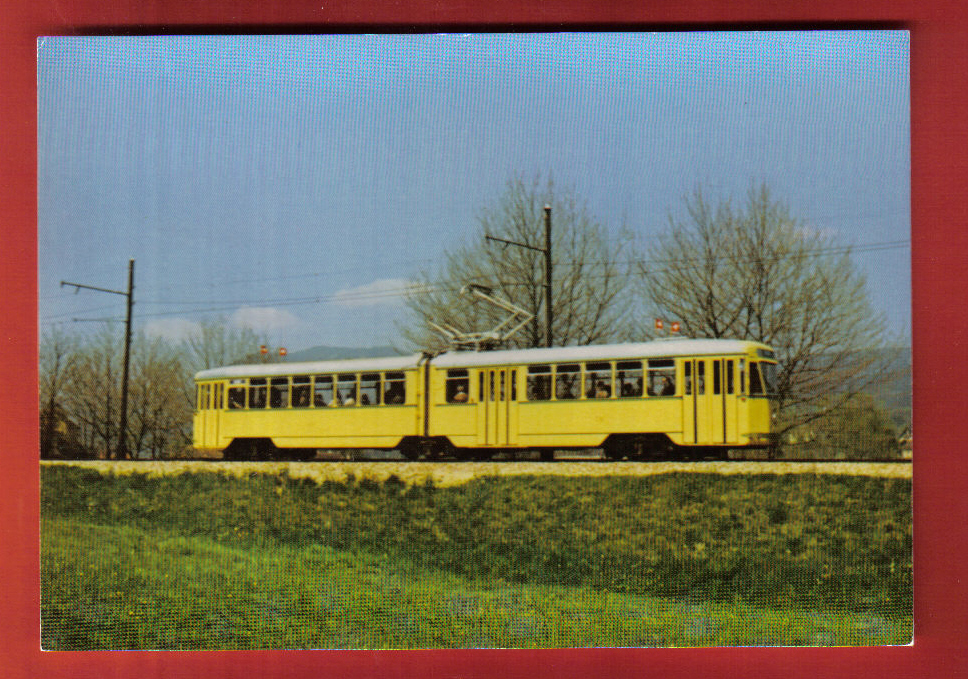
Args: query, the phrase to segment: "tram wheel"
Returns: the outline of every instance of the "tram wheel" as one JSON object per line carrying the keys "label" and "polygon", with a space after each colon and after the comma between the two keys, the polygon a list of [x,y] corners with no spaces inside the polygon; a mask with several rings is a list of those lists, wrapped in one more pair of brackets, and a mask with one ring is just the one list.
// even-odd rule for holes
{"label": "tram wheel", "polygon": [[223,457],[227,460],[236,460],[242,462],[247,462],[253,460],[268,460],[272,449],[276,447],[271,442],[263,439],[234,439],[225,450]]}
{"label": "tram wheel", "polygon": [[403,457],[409,461],[416,461],[420,455],[420,451],[418,446],[409,442],[399,446],[398,450]]}
{"label": "tram wheel", "polygon": [[276,459],[296,461],[308,461],[314,459],[316,456],[316,450],[312,448],[293,448],[289,449],[278,449],[277,452]]}
{"label": "tram wheel", "polygon": [[628,454],[627,447],[621,439],[608,441],[603,447],[604,454],[607,459],[615,461],[619,461],[627,458]]}

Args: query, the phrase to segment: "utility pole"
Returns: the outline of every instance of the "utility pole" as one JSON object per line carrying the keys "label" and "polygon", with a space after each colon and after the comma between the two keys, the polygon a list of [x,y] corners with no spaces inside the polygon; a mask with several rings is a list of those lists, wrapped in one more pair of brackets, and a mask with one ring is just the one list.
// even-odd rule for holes
{"label": "utility pole", "polygon": [[552,347],[553,343],[552,272],[552,249],[551,226],[551,205],[544,205],[545,219],[545,247],[539,247],[528,244],[496,237],[486,234],[484,239],[505,244],[521,247],[543,253],[545,260],[545,280],[544,284],[545,290],[546,322],[546,347]]}
{"label": "utility pole", "polygon": [[552,299],[552,259],[551,254],[552,250],[551,229],[551,206],[546,204],[544,207],[545,217],[545,269],[546,315],[546,347],[553,347],[553,322]]}
{"label": "utility pole", "polygon": [[127,409],[132,319],[134,280],[134,259],[130,259],[128,271],[128,290],[125,292],[64,281],[59,282],[61,286],[73,286],[76,290],[87,289],[125,296],[127,300],[127,307],[123,361],[123,369],[120,422],[119,440],[116,454],[119,459],[126,459],[128,455],[126,438],[127,434]]}

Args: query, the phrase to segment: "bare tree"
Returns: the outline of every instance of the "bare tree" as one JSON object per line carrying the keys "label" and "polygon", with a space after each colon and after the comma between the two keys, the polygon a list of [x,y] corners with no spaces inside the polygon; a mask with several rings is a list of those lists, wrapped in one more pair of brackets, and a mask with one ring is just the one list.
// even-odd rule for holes
{"label": "bare tree", "polygon": [[447,253],[438,271],[422,274],[406,299],[413,320],[400,330],[406,339],[419,348],[439,347],[444,343],[427,322],[443,322],[466,332],[492,328],[506,316],[501,310],[458,294],[463,285],[474,283],[492,288],[495,293],[535,315],[529,324],[509,342],[514,346],[543,346],[545,338],[544,317],[544,254],[534,249],[485,241],[485,234],[543,249],[544,245],[544,205],[552,206],[553,324],[553,339],[557,345],[586,345],[622,339],[626,337],[625,314],[629,306],[628,284],[631,274],[628,252],[632,237],[626,232],[612,238],[603,225],[593,218],[570,190],[557,191],[552,179],[542,183],[540,176],[529,183],[519,177],[509,181],[501,197],[478,214],[478,229],[470,242],[453,252]]}
{"label": "bare tree", "polygon": [[779,426],[781,433],[841,407],[877,375],[874,365],[884,344],[884,319],[871,309],[864,275],[853,265],[848,248],[841,247],[832,236],[815,231],[793,217],[785,205],[773,199],[765,185],[750,189],[745,205],[737,209],[727,200],[711,206],[700,189],[685,199],[685,216],[670,217],[669,228],[657,241],[649,244],[650,257],[639,266],[644,294],[658,316],[680,320],[684,334],[693,337],[725,337],[760,341],[775,348],[780,365],[778,378]]}
{"label": "bare tree", "polygon": [[186,369],[176,348],[160,338],[149,338],[140,332],[134,343],[129,422],[129,449],[140,454],[146,453],[152,459],[175,457],[191,443],[191,429],[192,413],[191,404],[183,396]]}
{"label": "bare tree", "polygon": [[78,342],[76,337],[55,328],[42,337],[39,349],[39,372],[41,411],[40,453],[43,458],[58,457],[61,453],[61,437],[57,435],[59,428],[73,423],[64,405],[65,393],[70,389],[70,382],[74,375],[74,365],[77,358]]}
{"label": "bare tree", "polygon": [[[177,345],[139,333],[133,340],[128,412],[127,449],[136,455],[148,454],[152,458],[176,457],[190,445],[194,392],[193,375],[198,370],[228,363],[259,361],[259,336],[251,330],[231,328],[221,318],[202,323],[198,334]],[[122,344],[117,328],[107,323],[91,334],[70,335],[54,330],[43,337],[40,350],[41,424],[42,456],[58,455],[57,445],[64,437],[57,434],[58,428],[67,430],[79,440],[70,454],[91,451],[99,457],[110,459],[115,453],[120,423],[120,387]]]}
{"label": "bare tree", "polygon": [[259,361],[259,344],[267,344],[266,336],[258,334],[249,328],[235,328],[223,317],[200,321],[198,330],[183,341],[181,351],[184,363],[189,370],[196,371],[236,363]]}
{"label": "bare tree", "polygon": [[63,401],[64,410],[80,427],[80,432],[84,446],[95,452],[98,457],[111,459],[117,443],[120,368],[122,349],[122,339],[111,324],[107,323],[91,335],[80,338],[78,348],[74,353],[69,388],[65,389]]}

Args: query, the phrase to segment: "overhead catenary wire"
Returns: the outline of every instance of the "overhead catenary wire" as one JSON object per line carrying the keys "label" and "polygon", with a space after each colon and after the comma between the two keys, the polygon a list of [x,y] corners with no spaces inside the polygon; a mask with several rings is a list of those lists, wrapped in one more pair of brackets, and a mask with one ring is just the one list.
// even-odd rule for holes
{"label": "overhead catenary wire", "polygon": [[[398,298],[422,292],[431,293],[459,292],[464,283],[427,283],[414,281],[396,288],[355,292],[339,291],[331,294],[257,299],[245,298],[226,300],[181,300],[147,299],[138,303],[143,306],[176,305],[191,307],[172,310],[141,313],[140,318],[160,317],[234,311],[242,307],[272,306],[283,307],[333,303],[373,302],[385,299]],[[682,260],[647,258],[635,258],[600,261],[582,262],[582,266],[591,267],[606,265],[623,266],[637,266],[650,275],[659,275],[671,272],[673,263],[676,271],[704,268],[711,260],[704,255]],[[910,240],[904,239],[845,246],[833,246],[766,258],[766,262],[777,262],[786,259],[867,253],[910,248]],[[541,281],[524,282],[517,280],[503,280],[497,277],[488,277],[486,281],[506,289],[536,285]],[[53,319],[84,312],[61,312],[41,319],[43,325],[58,325],[68,322]],[[712,258],[718,263],[726,264],[740,260],[727,255],[717,255]],[[81,322],[123,320],[111,318],[94,319],[72,318],[70,322]],[[583,278],[594,280],[612,275],[606,274],[584,273]],[[565,268],[579,264],[570,260],[556,264]],[[242,282],[260,282],[259,278]]]}
{"label": "overhead catenary wire", "polygon": [[[891,249],[899,249],[910,246],[910,239],[833,246],[811,250],[809,256],[855,253],[860,254]],[[246,284],[293,281],[308,278],[320,278],[334,275],[332,270],[271,277],[258,277],[236,278],[219,281],[208,280],[209,286]],[[279,300],[275,299],[257,300],[246,299],[232,300],[199,300],[159,299],[143,301],[139,304],[182,304],[186,305],[227,304],[271,304],[289,301],[295,298],[286,297]],[[399,296],[400,291],[374,291],[358,293],[347,292],[337,293],[352,302],[358,295],[362,299],[386,296]],[[614,260],[613,264],[650,265],[672,263],[671,261],[651,258],[632,258],[626,259]],[[62,295],[42,295],[41,300],[58,299],[65,299],[75,293],[66,293]],[[607,262],[589,261],[582,264],[589,266],[601,265]],[[575,263],[557,260],[562,267]],[[315,301],[319,296],[307,296],[302,299]],[[721,256],[721,261],[735,261],[731,257]],[[358,267],[343,269],[342,272],[357,271]],[[434,261],[429,258],[420,261]]]}

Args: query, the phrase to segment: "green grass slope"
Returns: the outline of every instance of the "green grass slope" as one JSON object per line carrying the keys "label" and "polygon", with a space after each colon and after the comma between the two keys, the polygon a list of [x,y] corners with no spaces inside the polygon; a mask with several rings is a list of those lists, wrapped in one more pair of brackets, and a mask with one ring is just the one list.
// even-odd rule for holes
{"label": "green grass slope", "polygon": [[578,587],[473,582],[449,573],[416,569],[398,560],[319,547],[265,549],[226,546],[208,538],[167,535],[123,527],[94,526],[65,519],[50,519],[43,522],[42,645],[47,650],[115,649],[496,648],[753,645],[862,645],[907,643],[911,623],[874,615],[762,609],[736,604],[693,604],[640,595],[610,593]]}
{"label": "green grass slope", "polygon": [[42,469],[43,635],[46,648],[356,648],[601,646],[748,644],[859,644],[908,643],[911,632],[910,484],[909,480],[804,475],[727,477],[681,474],[650,477],[573,478],[545,477],[484,478],[450,488],[372,482],[322,483],[261,474],[239,479],[208,472],[161,477],[107,475],[66,466]]}

